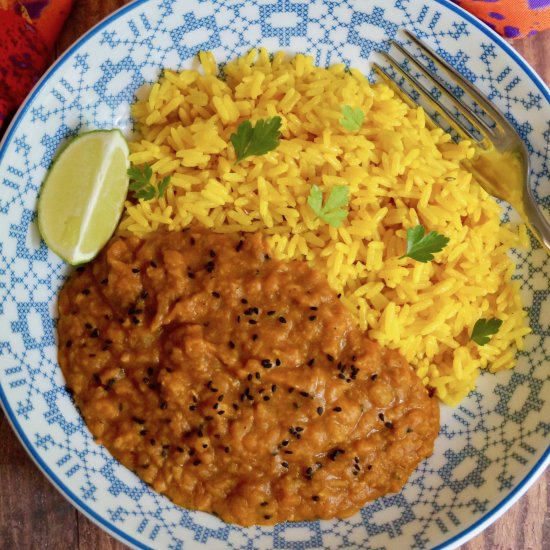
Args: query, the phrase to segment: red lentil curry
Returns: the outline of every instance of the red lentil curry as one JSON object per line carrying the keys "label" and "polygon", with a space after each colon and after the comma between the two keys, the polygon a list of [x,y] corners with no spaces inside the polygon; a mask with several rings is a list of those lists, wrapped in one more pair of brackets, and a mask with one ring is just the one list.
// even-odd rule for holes
{"label": "red lentil curry", "polygon": [[359,331],[323,275],[301,262],[283,262],[271,259],[264,239],[258,234],[244,237],[223,235],[192,229],[182,232],[152,234],[148,239],[115,237],[94,262],[78,269],[62,290],[59,302],[59,360],[68,385],[92,433],[113,455],[153,487],[181,506],[210,512],[229,522],[245,525],[351,516],[370,500],[400,489],[419,462],[432,453],[439,426],[439,409],[409,365],[397,353],[379,348]]}

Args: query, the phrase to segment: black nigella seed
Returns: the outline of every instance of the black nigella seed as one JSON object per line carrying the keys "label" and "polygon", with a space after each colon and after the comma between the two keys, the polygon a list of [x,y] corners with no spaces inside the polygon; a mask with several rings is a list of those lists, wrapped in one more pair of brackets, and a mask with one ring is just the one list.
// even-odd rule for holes
{"label": "black nigella seed", "polygon": [[189,271],[187,274],[188,276],[188,278],[193,279],[195,278],[195,274],[194,273]]}
{"label": "black nigella seed", "polygon": [[307,363],[307,365],[311,367],[312,366],[314,365],[315,361],[314,357],[313,359],[312,357]]}
{"label": "black nigella seed", "polygon": [[332,355],[328,354],[327,353],[326,357],[329,362],[333,362],[334,361],[334,357]]}
{"label": "black nigella seed", "polygon": [[285,318],[282,316],[280,316],[278,320],[279,320],[280,323],[284,323],[283,324],[287,322]]}
{"label": "black nigella seed", "polygon": [[340,412],[342,411],[342,407],[338,406],[336,408],[335,406],[332,410],[335,412]]}
{"label": "black nigella seed", "polygon": [[242,298],[241,301],[242,304],[248,304],[248,300],[246,298]]}
{"label": "black nigella seed", "polygon": [[262,379],[261,378],[261,376],[259,372],[256,372],[255,374],[255,378],[258,380]]}
{"label": "black nigella seed", "polygon": [[230,451],[230,449],[227,445],[224,449],[225,454],[226,453],[229,453]]}
{"label": "black nigella seed", "polygon": [[141,425],[145,424],[145,420],[141,418],[137,417],[132,417],[132,420],[136,423],[140,425]]}
{"label": "black nigella seed", "polygon": [[375,381],[376,380],[378,376],[377,374],[372,374],[374,375],[370,375],[372,376],[370,377],[372,381]]}
{"label": "black nigella seed", "polygon": [[196,242],[195,239],[196,238],[190,237],[190,242],[191,246],[194,246]]}
{"label": "black nigella seed", "polygon": [[214,291],[212,292],[212,296],[216,298],[220,298],[220,294],[221,293]]}
{"label": "black nigella seed", "polygon": [[229,341],[229,343],[228,344],[230,349],[235,349],[235,347],[236,347],[234,342],[233,341]]}
{"label": "black nigella seed", "polygon": [[310,306],[310,308],[309,309],[313,311],[317,311],[318,309],[318,307],[316,306]]}
{"label": "black nigella seed", "polygon": [[309,397],[309,393],[305,391],[301,391],[299,392],[301,396],[305,397]]}
{"label": "black nigella seed", "polygon": [[252,340],[254,341],[257,340],[258,336],[257,334],[253,334],[252,336]]}
{"label": "black nigella seed", "polygon": [[150,260],[150,265],[152,268],[156,268],[158,267],[156,262],[152,260],[151,262]]}
{"label": "black nigella seed", "polygon": [[72,342],[73,341],[70,340],[66,341],[66,345],[65,343],[66,348],[70,348],[72,346]]}
{"label": "black nigella seed", "polygon": [[248,322],[249,324],[253,325],[257,324],[257,321],[253,319],[249,319]]}
{"label": "black nigella seed", "polygon": [[346,379],[346,378],[345,374],[341,373],[339,373],[338,378],[341,379]]}
{"label": "black nigella seed", "polygon": [[337,457],[341,454],[343,454],[346,452],[343,450],[338,448],[333,450],[328,453],[328,457],[333,461],[335,461]]}
{"label": "black nigella seed", "polygon": [[92,330],[90,334],[90,337],[94,338],[98,338],[99,336],[99,330],[96,328]]}
{"label": "black nigella seed", "polygon": [[168,403],[164,401],[160,404],[160,409],[164,410],[167,409],[168,405]]}
{"label": "black nigella seed", "polygon": [[270,316],[274,315],[276,312],[273,310],[269,310],[268,312],[267,310],[267,315]]}
{"label": "black nigella seed", "polygon": [[264,507],[268,505],[268,502],[264,501],[260,503],[260,506]]}
{"label": "black nigella seed", "polygon": [[274,383],[271,387],[272,394],[273,393],[275,393],[277,389],[277,387]]}
{"label": "black nigella seed", "polygon": [[193,465],[196,466],[200,465],[202,461],[199,459],[197,459],[193,461]]}
{"label": "black nigella seed", "polygon": [[270,397],[266,395],[264,397],[263,395],[263,400],[265,401],[269,401],[270,399]]}
{"label": "black nigella seed", "polygon": [[393,425],[391,421],[387,421],[386,423],[385,421],[385,427],[389,429],[393,429]]}
{"label": "black nigella seed", "polygon": [[275,364],[276,366],[280,366],[281,364],[281,360],[278,358],[275,359]]}
{"label": "black nigella seed", "polygon": [[318,318],[316,316],[309,316],[309,321],[314,321]]}
{"label": "black nigella seed", "polygon": [[384,421],[384,417],[385,418],[383,413],[379,413],[378,416],[381,421]]}
{"label": "black nigella seed", "polygon": [[236,251],[239,252],[242,248],[244,244],[244,241],[241,239],[237,245],[236,247]]}
{"label": "black nigella seed", "polygon": [[252,374],[248,374],[247,376],[247,380],[250,381],[253,379],[253,375]]}
{"label": "black nigella seed", "polygon": [[221,410],[216,414],[221,415],[225,414],[225,410]]}
{"label": "black nigella seed", "polygon": [[319,501],[320,497],[317,495],[313,495],[312,498],[312,500],[316,502]]}
{"label": "black nigella seed", "polygon": [[264,519],[265,519],[267,520],[272,518],[272,516],[270,515],[264,515]]}
{"label": "black nigella seed", "polygon": [[286,447],[289,443],[289,440],[283,440],[281,443],[281,445]]}
{"label": "black nigella seed", "polygon": [[233,403],[232,406],[234,410],[238,410],[239,409],[239,405],[237,403]]}
{"label": "black nigella seed", "polygon": [[86,288],[82,290],[82,294],[85,295],[89,295],[90,293],[90,289]]}
{"label": "black nigella seed", "polygon": [[210,250],[209,255],[212,258],[216,257],[216,254],[214,250]]}
{"label": "black nigella seed", "polygon": [[132,268],[131,272],[136,274],[140,272],[140,269],[138,268]]}
{"label": "black nigella seed", "polygon": [[318,415],[322,415],[324,411],[323,407],[318,407],[317,409],[317,413]]}
{"label": "black nigella seed", "polygon": [[281,466],[285,468],[288,468],[289,467],[288,462],[284,461],[282,463],[281,461]]}
{"label": "black nigella seed", "polygon": [[269,359],[263,359],[261,362],[262,367],[267,369],[272,368],[273,365]]}
{"label": "black nigella seed", "polygon": [[190,407],[189,405],[189,410],[191,411],[195,411],[197,407],[195,406],[197,405],[191,405]]}

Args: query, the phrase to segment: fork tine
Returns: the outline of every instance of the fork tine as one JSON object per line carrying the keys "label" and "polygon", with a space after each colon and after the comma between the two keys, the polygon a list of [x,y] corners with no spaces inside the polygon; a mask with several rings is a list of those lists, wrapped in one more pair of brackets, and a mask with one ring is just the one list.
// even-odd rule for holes
{"label": "fork tine", "polygon": [[[448,109],[448,108],[431,95],[429,91],[413,76],[404,71],[397,61],[389,53],[383,52],[382,54],[397,72],[422,96],[424,100],[428,102],[434,110],[438,112],[459,135],[463,138],[469,139],[479,143],[478,138],[470,132],[470,130],[461,123]],[[385,76],[393,81],[389,75],[385,72]]]}
{"label": "fork tine", "polygon": [[508,124],[503,114],[495,107],[488,100],[481,92],[440,56],[420,39],[410,31],[405,29],[404,33],[420,50],[424,54],[437,66],[445,70],[454,81],[459,84],[470,97],[477,102],[482,109],[489,115],[501,130]]}
{"label": "fork tine", "polygon": [[395,41],[390,43],[429,80],[434,84],[436,88],[452,102],[460,113],[482,134],[486,137],[496,137],[494,130],[489,126],[467,105],[457,98],[451,90],[434,75],[422,64],[409,53],[402,45]]}

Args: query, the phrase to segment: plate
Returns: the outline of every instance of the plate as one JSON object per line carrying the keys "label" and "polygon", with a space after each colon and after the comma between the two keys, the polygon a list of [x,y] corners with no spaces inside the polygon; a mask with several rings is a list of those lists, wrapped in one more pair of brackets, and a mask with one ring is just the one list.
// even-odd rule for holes
{"label": "plate", "polygon": [[118,127],[131,132],[130,106],[139,87],[156,80],[162,67],[189,68],[198,49],[212,50],[218,61],[229,60],[258,44],[271,51],[308,52],[320,66],[342,61],[369,73],[372,52],[388,49],[388,41],[404,26],[422,37],[487,94],[503,110],[529,147],[533,171],[532,183],[537,200],[547,207],[550,203],[550,106],[550,91],[510,46],[477,20],[445,0],[343,0],[245,0],[137,0],[106,19],[70,48],[36,86],[8,129],[0,153],[0,399],[13,428],[41,470],[73,504],[111,534],[135,548],[175,549],[186,548],[289,548],[302,549],[341,548],[382,549],[409,548],[454,548],[476,534],[502,513],[527,489],[550,461],[550,385],[548,371],[550,359],[550,257],[533,242],[534,250],[514,252],[517,270],[533,333],[526,338],[526,351],[519,353],[516,370],[481,377],[479,387],[457,408],[442,407],[442,427],[433,456],[422,464],[402,492],[368,504],[354,517],[344,520],[280,524],[272,528],[230,526],[209,515],[179,508],[149,488],[95,443],[66,391],[56,357],[55,312],[57,294],[69,270],[40,240],[36,225],[36,199],[42,179],[57,149],[66,139],[88,129]]}

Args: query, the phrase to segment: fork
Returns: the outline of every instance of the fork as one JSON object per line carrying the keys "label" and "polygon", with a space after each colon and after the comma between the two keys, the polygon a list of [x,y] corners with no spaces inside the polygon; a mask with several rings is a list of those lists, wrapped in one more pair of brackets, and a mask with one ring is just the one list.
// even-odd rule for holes
{"label": "fork", "polygon": [[[499,110],[472,84],[421,40],[408,30],[404,30],[404,34],[435,67],[445,72],[453,84],[457,86],[476,103],[490,123],[488,123],[450,89],[448,85],[436,76],[431,69],[419,61],[400,44],[394,40],[390,43],[408,62],[409,68],[401,64],[388,53],[380,53],[402,79],[402,83],[407,82],[449,125],[461,138],[468,139],[477,145],[474,159],[461,162],[465,168],[472,173],[479,184],[491,195],[507,202],[519,213],[525,223],[546,251],[550,254],[550,225],[537,205],[529,183],[530,171],[530,161],[526,146],[513,127]],[[417,105],[411,94],[379,64],[373,63],[374,70],[382,79],[392,86],[409,105]],[[442,99],[453,105],[457,113],[467,120],[471,127],[467,125],[439,99],[413,74],[411,69],[415,69],[433,86],[439,91]]]}

